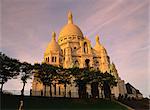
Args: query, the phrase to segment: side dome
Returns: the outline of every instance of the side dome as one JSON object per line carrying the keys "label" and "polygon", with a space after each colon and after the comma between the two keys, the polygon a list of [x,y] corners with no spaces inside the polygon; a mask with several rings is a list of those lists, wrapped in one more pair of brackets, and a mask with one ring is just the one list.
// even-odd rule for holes
{"label": "side dome", "polygon": [[56,35],[54,31],[52,34],[52,38],[47,47],[45,51],[45,54],[47,54],[51,52],[57,52],[61,53],[61,49],[59,45],[56,41]]}
{"label": "side dome", "polygon": [[59,41],[65,37],[66,38],[72,36],[78,36],[78,38],[83,39],[83,34],[79,27],[77,25],[73,24],[73,21],[72,14],[70,11],[68,14],[68,24],[65,25],[61,30],[59,35],[58,40]]}
{"label": "side dome", "polygon": [[95,41],[96,39],[96,43],[93,49],[97,51],[98,52],[102,52],[102,51],[106,53],[107,53],[105,48],[100,44],[99,40],[99,36],[97,34]]}

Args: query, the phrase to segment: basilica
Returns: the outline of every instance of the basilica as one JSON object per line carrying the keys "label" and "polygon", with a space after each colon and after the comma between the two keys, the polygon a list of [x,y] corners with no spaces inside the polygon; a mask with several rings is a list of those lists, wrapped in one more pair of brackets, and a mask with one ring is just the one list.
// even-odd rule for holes
{"label": "basilica", "polygon": [[[66,25],[61,29],[59,35],[58,34],[57,36],[55,32],[52,33],[51,40],[48,44],[46,49],[44,53],[44,59],[43,59],[45,63],[50,64],[56,66],[61,66],[64,68],[69,68],[76,67],[83,68],[88,66],[100,71],[105,74],[105,72],[107,72],[111,74],[116,78],[117,82],[117,86],[112,88],[111,89],[111,93],[116,97],[120,96],[119,95],[119,94],[124,95],[127,93],[124,80],[122,80],[119,76],[118,72],[114,63],[112,63],[110,58],[105,48],[101,43],[98,34],[95,38],[95,42],[96,42],[94,47],[91,46],[91,43],[89,39],[85,36],[83,34],[81,30],[73,21],[73,16],[71,12],[69,12],[68,15],[68,21]],[[72,84],[67,85],[67,89],[66,93],[64,93],[64,86],[60,84],[56,84],[52,87],[53,95],[54,96],[61,97],[65,94],[69,96],[68,92],[72,92],[72,97],[78,97],[78,92],[77,94],[78,89],[73,81],[75,79],[72,79]],[[41,91],[45,91],[43,84],[39,82],[35,77],[32,84],[32,95],[36,96],[40,96],[41,95]],[[87,84],[87,91],[90,96],[91,93],[91,89],[89,84]],[[49,96],[49,89],[47,86],[46,92],[46,96]],[[100,97],[102,97],[102,92],[100,89]],[[58,37],[58,40],[56,40],[56,37]]]}

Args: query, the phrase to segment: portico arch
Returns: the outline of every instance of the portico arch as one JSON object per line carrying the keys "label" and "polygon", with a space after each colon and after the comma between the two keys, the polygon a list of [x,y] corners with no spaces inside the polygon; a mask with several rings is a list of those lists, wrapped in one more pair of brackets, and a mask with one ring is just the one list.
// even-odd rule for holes
{"label": "portico arch", "polygon": [[90,61],[91,60],[87,59],[85,61],[85,67],[90,67]]}

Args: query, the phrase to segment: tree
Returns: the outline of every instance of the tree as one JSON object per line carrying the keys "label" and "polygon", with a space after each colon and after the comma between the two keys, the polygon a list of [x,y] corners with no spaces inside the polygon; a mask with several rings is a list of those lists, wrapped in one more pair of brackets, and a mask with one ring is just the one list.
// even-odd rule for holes
{"label": "tree", "polygon": [[31,79],[31,77],[33,70],[33,66],[30,64],[26,62],[23,62],[20,67],[20,72],[21,70],[20,76],[21,74],[21,80],[23,84],[23,87],[21,91],[21,96],[24,96],[24,92],[25,84],[26,84],[28,79]]}
{"label": "tree", "polygon": [[111,87],[118,85],[117,84],[115,77],[110,74],[106,72],[103,74],[103,78],[102,82],[104,90],[104,93],[105,97],[110,99],[111,97]]}
{"label": "tree", "polygon": [[66,90],[67,84],[71,84],[71,77],[72,79],[69,69],[66,69],[60,68],[60,70],[61,71],[57,72],[58,76],[57,79],[58,77],[58,83],[60,84],[64,84],[65,91],[63,92],[65,93],[64,96],[65,98],[66,96]]}
{"label": "tree", "polygon": [[19,75],[20,69],[19,70],[20,66],[20,62],[18,60],[11,58],[7,56],[1,52],[0,53],[0,77],[1,91],[1,93],[3,89],[3,85],[10,79],[15,78],[15,76]]}
{"label": "tree", "polygon": [[102,80],[102,76],[103,74],[98,70],[90,70],[90,74],[89,78],[90,76],[91,89],[91,93],[93,98],[96,98],[97,95],[99,98],[99,91],[98,86],[101,84]]}
{"label": "tree", "polygon": [[89,81],[89,76],[90,72],[88,68],[82,68],[74,67],[76,68],[72,68],[70,69],[71,73],[75,78],[75,80],[74,80],[76,83],[78,87],[78,90],[79,98],[86,98],[86,93],[87,95],[86,89],[86,85],[90,80]]}
{"label": "tree", "polygon": [[37,81],[42,82],[45,87],[45,91],[44,95],[46,96],[46,85],[49,85],[50,87],[50,95],[52,98],[52,86],[51,88],[52,84],[52,81],[57,78],[56,77],[57,74],[56,73],[57,67],[55,67],[51,65],[44,63],[42,64],[35,64],[34,66],[35,72],[36,70],[35,77],[39,80]]}
{"label": "tree", "polygon": [[99,91],[98,86],[101,86],[101,92],[102,90],[103,88],[104,90],[104,94],[106,98],[110,98],[111,92],[110,88],[114,86],[116,86],[117,83],[115,77],[110,74],[106,72],[107,73],[102,73],[98,70],[91,70],[93,69],[89,70],[89,77],[91,85],[91,89],[92,97],[96,98],[94,97],[98,96],[99,98]]}

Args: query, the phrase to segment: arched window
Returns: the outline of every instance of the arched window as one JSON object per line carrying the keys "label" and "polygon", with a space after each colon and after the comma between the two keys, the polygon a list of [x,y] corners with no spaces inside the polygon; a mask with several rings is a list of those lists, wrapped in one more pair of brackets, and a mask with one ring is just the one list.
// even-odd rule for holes
{"label": "arched window", "polygon": [[47,59],[48,63],[49,61],[49,56]]}
{"label": "arched window", "polygon": [[99,62],[97,60],[96,62],[96,66],[99,66]]}
{"label": "arched window", "polygon": [[91,60],[87,59],[85,61],[85,67],[89,68],[90,66],[90,61]]}
{"label": "arched window", "polygon": [[61,48],[61,52],[63,55],[63,50]]}
{"label": "arched window", "polygon": [[52,62],[56,62],[57,60],[56,56],[53,56],[52,58]]}
{"label": "arched window", "polygon": [[55,63],[57,59],[56,58],[55,56]]}
{"label": "arched window", "polygon": [[84,53],[88,53],[88,47],[86,41],[84,44]]}
{"label": "arched window", "polygon": [[54,62],[54,57],[52,57],[52,62]]}
{"label": "arched window", "polygon": [[79,67],[79,63],[78,60],[75,60],[74,65],[75,67]]}

